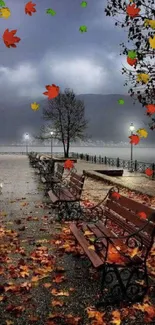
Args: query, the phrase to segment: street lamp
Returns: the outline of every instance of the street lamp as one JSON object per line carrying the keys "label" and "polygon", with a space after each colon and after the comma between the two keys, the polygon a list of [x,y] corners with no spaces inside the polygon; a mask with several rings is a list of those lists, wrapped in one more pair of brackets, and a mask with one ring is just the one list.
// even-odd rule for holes
{"label": "street lamp", "polygon": [[52,151],[53,147],[53,136],[54,132],[52,131],[50,132],[51,136],[51,156],[52,158],[52,153],[53,149]]}
{"label": "street lamp", "polygon": [[[133,172],[133,144],[131,140],[131,148],[130,163],[130,172]],[[131,137],[133,134],[133,132],[135,128],[132,122],[130,125]]]}
{"label": "street lamp", "polygon": [[29,134],[27,132],[24,136],[26,143],[26,154],[28,154],[28,146]]}

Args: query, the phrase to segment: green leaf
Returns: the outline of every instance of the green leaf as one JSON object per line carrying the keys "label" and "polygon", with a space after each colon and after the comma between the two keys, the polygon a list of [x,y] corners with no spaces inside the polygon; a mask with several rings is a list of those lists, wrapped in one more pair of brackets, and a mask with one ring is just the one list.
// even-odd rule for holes
{"label": "green leaf", "polygon": [[1,7],[5,7],[6,5],[4,1],[2,0],[0,0],[0,5]]}
{"label": "green leaf", "polygon": [[123,99],[119,99],[118,102],[119,104],[123,105],[124,104],[124,100]]}
{"label": "green leaf", "polygon": [[50,8],[46,10],[46,13],[52,15],[50,16],[55,16],[56,14],[56,12],[52,9]]}
{"label": "green leaf", "polygon": [[85,8],[86,6],[87,8],[87,2],[86,1],[82,1],[81,3],[81,7]]}
{"label": "green leaf", "polygon": [[81,25],[83,26],[80,26],[79,31],[82,32],[80,33],[87,32],[87,27],[85,25]]}
{"label": "green leaf", "polygon": [[132,50],[129,50],[128,53],[128,57],[132,59],[135,59],[137,55],[136,51]]}

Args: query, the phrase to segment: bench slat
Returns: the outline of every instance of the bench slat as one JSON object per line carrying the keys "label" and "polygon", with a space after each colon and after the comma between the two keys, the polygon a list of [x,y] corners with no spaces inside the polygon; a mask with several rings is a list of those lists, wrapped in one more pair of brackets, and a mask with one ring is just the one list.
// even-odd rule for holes
{"label": "bench slat", "polygon": [[94,267],[97,268],[103,265],[103,261],[100,258],[96,253],[95,251],[91,250],[88,249],[89,245],[89,243],[86,239],[83,234],[77,227],[75,224],[76,223],[71,223],[70,228],[71,231],[74,235],[77,240],[80,244],[84,251],[91,261]]}
{"label": "bench slat", "polygon": [[121,196],[118,200],[112,197],[110,198],[112,202],[113,201],[118,202],[122,207],[124,206],[126,208],[132,211],[134,211],[134,213],[145,212],[147,216],[147,217],[154,212],[155,212],[155,210],[141,203],[135,201],[129,198],[122,195]]}
{"label": "bench slat", "polygon": [[[114,201],[108,200],[106,206],[106,207],[120,215],[124,220],[126,219],[136,226],[140,228],[144,226],[144,225],[148,222],[143,219],[139,219],[141,218],[137,216],[137,215],[126,209],[123,206],[119,205],[119,199],[118,202]],[[149,233],[152,234],[152,226],[150,223],[146,228],[145,230]],[[141,212],[143,211],[142,209]]]}

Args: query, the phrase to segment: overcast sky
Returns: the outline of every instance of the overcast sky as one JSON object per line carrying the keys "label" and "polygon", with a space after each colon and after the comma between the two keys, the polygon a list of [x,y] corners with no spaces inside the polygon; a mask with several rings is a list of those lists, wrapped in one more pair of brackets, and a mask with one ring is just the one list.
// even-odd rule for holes
{"label": "overcast sky", "polygon": [[[113,18],[106,17],[104,11],[107,1],[105,0],[88,0],[88,4],[85,9],[80,6],[81,0],[39,0],[33,1],[36,5],[36,11],[31,17],[25,14],[24,8],[27,1],[21,0],[6,0],[6,5],[11,9],[11,16],[7,20],[0,18],[1,30],[1,37],[5,29],[17,29],[17,35],[22,40],[17,44],[17,48],[7,48],[1,39],[0,46],[0,95],[2,99],[14,98],[15,101],[22,97],[35,100],[46,97],[42,94],[45,90],[45,85],[54,83],[59,86],[62,91],[67,87],[73,89],[76,94],[85,94],[92,93],[97,94],[122,93],[127,93],[128,89],[123,86],[124,82],[124,77],[121,73],[122,64],[127,59],[119,55],[120,51],[119,43],[125,40],[127,34],[122,30],[114,26],[115,22]],[[56,11],[56,16],[51,16],[45,13],[49,7]],[[82,25],[86,25],[88,30],[86,33],[80,33],[78,28]]]}

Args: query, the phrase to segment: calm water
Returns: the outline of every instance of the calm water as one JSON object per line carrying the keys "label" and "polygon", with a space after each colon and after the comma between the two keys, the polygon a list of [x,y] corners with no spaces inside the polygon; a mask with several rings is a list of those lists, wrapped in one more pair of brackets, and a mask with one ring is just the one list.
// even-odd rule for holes
{"label": "calm water", "polygon": [[[81,153],[87,153],[93,155],[100,155],[104,157],[105,156],[112,158],[117,158],[117,157],[128,160],[130,159],[130,148],[124,148],[108,147],[102,148],[104,147],[71,147],[70,152]],[[137,159],[138,161],[155,162],[155,148],[141,148],[133,147],[133,159]],[[5,147],[0,146],[0,153],[9,153],[13,152],[16,153],[21,152],[26,153],[26,147],[24,146],[17,146],[19,147],[11,146],[3,146]],[[49,152],[50,154],[50,146],[42,147],[43,146],[37,147],[33,147],[29,146],[28,149],[29,153],[30,151],[41,152]],[[60,153],[64,152],[62,147],[53,147],[53,153]]]}

